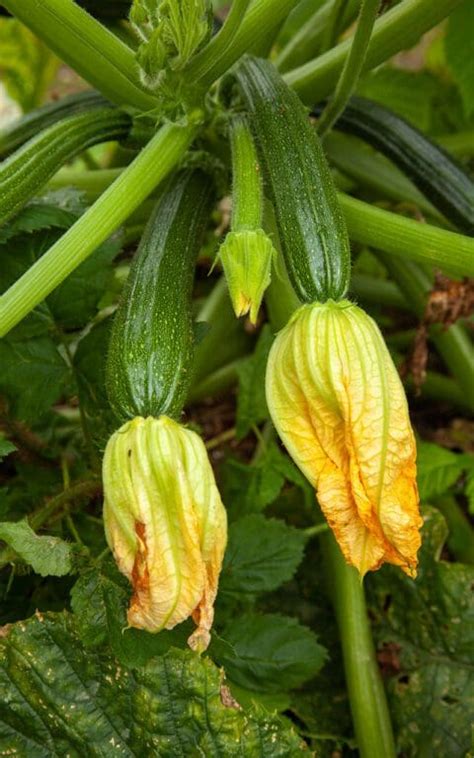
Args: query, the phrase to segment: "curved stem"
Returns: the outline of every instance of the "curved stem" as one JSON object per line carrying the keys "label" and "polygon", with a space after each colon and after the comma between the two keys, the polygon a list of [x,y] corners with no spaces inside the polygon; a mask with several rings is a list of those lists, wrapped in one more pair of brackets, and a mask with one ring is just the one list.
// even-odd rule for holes
{"label": "curved stem", "polygon": [[247,356],[235,360],[214,371],[204,378],[190,389],[186,404],[193,404],[201,401],[207,398],[220,395],[224,393],[237,383],[239,367],[243,365],[247,359]]}
{"label": "curved stem", "polygon": [[116,104],[128,104],[142,111],[152,110],[156,106],[156,100],[142,88],[139,81],[134,52],[105,27],[91,16],[72,0],[2,0],[2,4],[41,39],[65,62]]}
{"label": "curved stem", "polygon": [[18,281],[14,283],[0,299],[0,336],[3,336],[41,302],[113,232],[117,229],[171,171],[187,149],[197,132],[195,125],[183,126],[168,124],[163,127],[96,202]]}
{"label": "curved stem", "polygon": [[344,10],[345,0],[332,0],[322,37],[321,52],[324,52],[332,47],[337,38],[339,26],[340,26]]}
{"label": "curved stem", "polygon": [[[376,21],[362,71],[367,71],[378,65],[403,49],[407,49],[417,42],[420,36],[433,27],[449,14],[462,0],[403,0]],[[350,39],[339,44],[323,55],[287,73],[284,77],[287,83],[295,89],[303,101],[309,104],[313,104],[325,98],[333,91],[351,45]]]}
{"label": "curved stem", "polygon": [[328,132],[344,109],[358,81],[365,59],[375,21],[380,5],[380,0],[362,0],[361,8],[355,33],[352,39],[352,43],[340,75],[333,98],[329,102],[322,114],[318,124],[318,131],[321,136]]}
{"label": "curved stem", "polygon": [[335,609],[343,655],[346,680],[356,737],[361,758],[395,758],[395,749],[389,711],[378,665],[367,612],[363,587],[357,571],[346,563],[332,534],[326,532],[321,538],[325,569],[329,578],[331,599]]}
{"label": "curved stem", "polygon": [[231,123],[230,128],[232,155],[232,231],[238,231],[244,229],[252,229],[259,228],[262,222],[263,190],[256,149],[250,129],[245,117],[236,116]]}
{"label": "curved stem", "polygon": [[298,0],[254,0],[237,31],[237,32],[228,45],[214,61],[210,61],[206,69],[196,82],[196,86],[206,89],[223,74],[245,53],[260,47],[267,39],[272,37],[288,14],[296,4]]}
{"label": "curved stem", "polygon": [[216,34],[206,46],[189,61],[183,72],[188,81],[195,81],[199,79],[205,79],[212,70],[225,55],[227,50],[243,21],[243,18],[250,4],[251,0],[233,0],[230,11],[221,30]]}
{"label": "curved stem", "polygon": [[419,222],[373,206],[339,192],[338,198],[345,217],[351,240],[377,248],[397,257],[435,266],[447,272],[463,276],[474,276],[474,239],[457,233]]}
{"label": "curved stem", "polygon": [[[316,10],[297,30],[280,52],[275,60],[275,64],[281,72],[285,72],[306,62],[317,54],[321,52],[322,42],[325,28],[331,9],[331,0],[330,0]],[[342,22],[343,28],[349,26],[357,14],[358,0],[346,0]]]}
{"label": "curved stem", "polygon": [[439,221],[443,221],[443,217],[414,185],[397,167],[381,154],[369,149],[359,138],[347,135],[337,131],[333,131],[324,138],[324,149],[332,165],[355,181],[365,187],[376,193],[374,200],[382,198],[391,200],[397,203],[409,204],[420,210],[424,214]]}

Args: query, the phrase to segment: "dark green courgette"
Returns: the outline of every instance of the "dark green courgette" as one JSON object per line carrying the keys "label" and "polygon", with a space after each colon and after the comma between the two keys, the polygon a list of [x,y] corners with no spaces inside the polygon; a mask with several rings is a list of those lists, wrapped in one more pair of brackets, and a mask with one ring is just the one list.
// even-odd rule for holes
{"label": "dark green courgette", "polygon": [[335,187],[319,140],[308,119],[306,110],[296,95],[287,86],[272,64],[267,61],[246,57],[236,70],[237,81],[250,117],[250,122],[254,132],[269,193],[274,206],[282,248],[289,276],[298,296],[305,302],[342,299],[348,287],[350,274],[350,248],[344,220],[338,204]]}
{"label": "dark green courgette", "polygon": [[84,112],[92,108],[103,107],[110,104],[99,92],[93,90],[67,96],[57,101],[49,103],[28,113],[12,122],[6,127],[0,131],[0,157],[4,158],[37,134],[59,120],[75,114]]}
{"label": "dark green courgette", "polygon": [[212,206],[213,186],[210,179],[201,172],[185,171],[173,177],[161,197],[146,227],[130,271],[113,324],[106,367],[106,385],[110,403],[117,417],[122,421],[138,416],[158,416],[164,414],[178,419],[187,396],[192,373],[194,342],[191,306],[191,298],[195,264]]}
{"label": "dark green courgette", "polygon": [[[365,98],[354,95],[335,125],[336,129],[360,137],[393,161],[401,171],[406,174],[431,203],[451,222],[467,235],[474,235],[474,181],[453,158],[416,128],[384,106]],[[318,115],[319,109],[315,109],[312,115]]]}
{"label": "dark green courgette", "polygon": [[64,163],[92,145],[124,138],[131,129],[131,119],[127,114],[115,108],[97,108],[84,113],[80,113],[57,122],[30,140],[0,164],[0,225],[13,215],[33,196],[39,191]]}

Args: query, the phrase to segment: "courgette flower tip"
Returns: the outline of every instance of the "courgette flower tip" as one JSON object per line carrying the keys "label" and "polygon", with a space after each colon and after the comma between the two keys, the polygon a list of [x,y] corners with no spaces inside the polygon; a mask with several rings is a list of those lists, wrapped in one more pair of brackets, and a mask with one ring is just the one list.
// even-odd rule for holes
{"label": "courgette flower tip", "polygon": [[275,426],[290,455],[316,490],[318,500],[347,562],[356,567],[361,574],[378,569],[385,561],[399,566],[410,576],[415,578],[422,520],[420,516],[416,478],[416,447],[403,386],[377,325],[362,309],[346,300],[303,306],[275,339],[269,357],[266,378],[267,403]]}
{"label": "courgette flower tip", "polygon": [[209,642],[214,612],[213,608],[227,537],[227,520],[204,444],[198,435],[163,415],[158,419],[137,417],[114,433],[107,444],[103,465],[104,497],[104,522],[107,540],[120,570],[130,581],[133,591],[127,616],[128,626],[155,632],[173,627],[191,616],[198,627],[188,640],[192,649],[205,650]]}

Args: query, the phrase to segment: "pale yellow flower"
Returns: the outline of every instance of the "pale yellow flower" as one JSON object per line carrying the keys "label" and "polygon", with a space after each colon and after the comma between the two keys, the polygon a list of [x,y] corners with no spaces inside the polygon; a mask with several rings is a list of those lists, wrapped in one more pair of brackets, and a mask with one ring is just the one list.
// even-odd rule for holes
{"label": "pale yellow flower", "polygon": [[192,649],[205,650],[209,643],[214,613],[213,609],[227,536],[227,520],[204,444],[198,435],[163,415],[160,419],[138,417],[123,425],[108,441],[103,464],[104,500],[104,521],[107,540],[120,570],[131,581],[133,593],[128,612],[128,625],[154,632],[172,628],[192,615],[197,628],[188,641]]}
{"label": "pale yellow flower", "polygon": [[273,421],[289,453],[316,490],[318,500],[347,561],[356,567],[362,575],[386,562],[400,566],[409,576],[415,576],[422,521],[420,516],[416,478],[416,447],[403,387],[377,325],[363,310],[348,301],[304,305],[277,336],[269,356],[266,379],[267,402]]}

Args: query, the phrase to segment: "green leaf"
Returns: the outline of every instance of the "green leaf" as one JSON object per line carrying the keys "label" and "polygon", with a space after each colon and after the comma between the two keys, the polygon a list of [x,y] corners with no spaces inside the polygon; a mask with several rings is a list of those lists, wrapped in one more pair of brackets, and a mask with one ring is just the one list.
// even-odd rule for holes
{"label": "green leaf", "polygon": [[445,758],[456,758],[467,753],[471,745],[470,723],[474,705],[474,670],[472,664],[472,651],[474,647],[474,567],[438,560],[448,531],[445,522],[439,511],[430,508],[424,511],[425,520],[418,578],[414,582],[399,570],[387,566],[368,578],[369,600],[379,650],[392,650],[392,675],[386,682],[390,703],[390,708],[397,734],[399,752],[408,756],[439,755]]}
{"label": "green leaf", "polygon": [[81,327],[94,317],[100,300],[112,273],[112,262],[122,247],[122,236],[120,232],[105,242],[85,261],[57,288],[50,295],[46,301],[56,323],[65,329],[76,329]]}
{"label": "green leaf", "polygon": [[286,480],[306,490],[308,486],[306,480],[290,460],[275,443],[270,442],[256,465],[249,466],[232,459],[227,460],[222,468],[224,501],[231,515],[234,513],[240,516],[261,511],[278,497]]}
{"label": "green leaf", "polygon": [[34,571],[42,576],[64,576],[72,571],[72,547],[61,539],[51,536],[37,536],[26,520],[16,522],[0,522],[0,539],[5,542],[28,564],[32,567]]}
{"label": "green leaf", "polygon": [[[18,339],[42,334],[58,325],[62,329],[73,329],[82,327],[94,316],[112,270],[112,261],[122,246],[122,233],[117,233],[102,245],[52,292],[50,296],[10,334]],[[5,290],[25,272],[34,262],[40,258],[79,217],[84,209],[76,194],[61,193],[51,193],[48,200],[38,201],[24,209],[20,216],[8,225],[3,233],[3,242],[0,252],[2,263],[0,274],[0,289]],[[51,205],[54,200],[60,205]]]}
{"label": "green leaf", "polygon": [[417,478],[421,501],[427,502],[431,498],[444,494],[456,481],[463,471],[466,465],[465,457],[432,443],[424,442],[418,442],[417,467],[418,472]]}
{"label": "green leaf", "polygon": [[275,519],[268,519],[260,515],[249,515],[230,525],[229,538],[220,580],[220,591],[241,595],[250,595],[273,590],[292,578],[303,556],[306,539],[304,533],[287,525],[282,521]]}
{"label": "green leaf", "polygon": [[[49,198],[49,202],[44,198],[35,198],[16,215],[0,228],[0,244],[3,244],[9,240],[23,233],[31,233],[42,230],[55,229],[66,229],[70,226],[74,219],[71,215],[71,209],[64,203],[62,190],[61,195],[58,193],[50,193]],[[52,201],[57,201],[59,205],[53,205]]]}
{"label": "green leaf", "polygon": [[261,615],[247,614],[232,621],[223,632],[223,640],[212,648],[219,663],[224,666],[226,673],[231,680],[243,688],[263,692],[285,692],[298,686],[318,672],[324,663],[326,653],[325,648],[318,644],[316,636],[309,628],[300,624],[297,619],[277,614],[267,614]]}
{"label": "green leaf", "polygon": [[88,647],[95,648],[107,644],[121,663],[131,667],[143,666],[150,658],[167,652],[171,646],[184,647],[193,627],[191,623],[182,624],[172,631],[163,630],[158,635],[127,627],[126,613],[131,593],[131,588],[126,578],[120,574],[113,559],[105,560],[99,567],[88,570],[78,580],[71,591],[71,606],[77,618],[77,627],[84,644]]}
{"label": "green leaf", "polygon": [[470,513],[474,515],[474,467],[469,470],[467,477],[465,489],[465,494],[468,500],[468,508]]}
{"label": "green leaf", "polygon": [[13,341],[8,338],[0,341],[0,364],[2,368],[0,375],[0,391],[8,400],[10,413],[23,420],[30,421],[42,416],[59,397],[70,374],[69,368],[51,338],[44,336],[20,341]]}
{"label": "green leaf", "polygon": [[90,431],[91,436],[98,446],[103,449],[112,432],[118,427],[118,423],[109,405],[105,387],[105,361],[107,353],[112,319],[109,317],[94,325],[90,331],[80,341],[73,359],[73,365],[79,391],[79,397],[82,413]]}
{"label": "green leaf", "polygon": [[6,439],[0,431],[0,461],[11,453],[17,450],[16,446]]}
{"label": "green leaf", "polygon": [[112,657],[83,648],[72,618],[66,614],[46,614],[11,626],[0,641],[0,685],[2,693],[0,712],[0,753],[43,758],[53,755],[90,756],[159,756],[165,758],[180,756],[219,756],[229,758],[254,755],[263,758],[290,758],[308,749],[287,723],[277,716],[270,716],[260,708],[241,710],[230,702],[221,674],[212,662],[189,651],[172,651],[136,671],[127,670]]}
{"label": "green leaf", "polygon": [[471,0],[465,0],[451,13],[445,40],[445,47],[447,64],[458,86],[462,98],[465,115],[469,118],[474,112],[474,5]]}
{"label": "green leaf", "polygon": [[387,65],[381,67],[364,78],[359,85],[357,90],[359,94],[381,103],[400,115],[423,131],[429,131],[432,117],[432,107],[438,86],[438,81],[427,72],[415,73],[399,69]]}
{"label": "green leaf", "polygon": [[245,437],[252,428],[268,418],[268,411],[265,396],[265,374],[268,355],[273,341],[273,336],[269,325],[265,325],[261,332],[253,355],[238,368],[239,384],[236,424],[236,435],[239,440]]}

